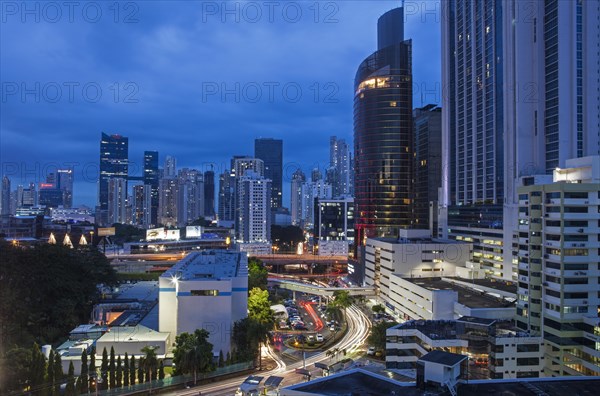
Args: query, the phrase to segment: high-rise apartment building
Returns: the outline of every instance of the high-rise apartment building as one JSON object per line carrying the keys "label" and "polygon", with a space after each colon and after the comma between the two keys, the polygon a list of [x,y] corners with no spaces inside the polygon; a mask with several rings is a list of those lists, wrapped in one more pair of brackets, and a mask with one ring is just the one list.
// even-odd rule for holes
{"label": "high-rise apartment building", "polygon": [[283,161],[283,141],[279,139],[267,138],[255,139],[255,157],[264,161],[264,177],[272,181],[271,204],[272,209],[282,208],[282,183]]}
{"label": "high-rise apartment building", "polygon": [[552,175],[521,177],[522,186],[518,188],[519,200],[518,228],[514,229],[515,260],[518,264],[517,326],[534,334],[543,335],[546,346],[545,373],[549,376],[576,375],[600,376],[600,341],[598,337],[600,326],[599,310],[600,306],[600,155],[566,160],[566,168],[556,168]]}
{"label": "high-rise apartment building", "polygon": [[571,1],[504,1],[474,2],[470,0],[450,0],[443,3],[442,34],[442,85],[446,91],[443,96],[443,185],[441,201],[439,230],[443,236],[474,243],[475,257],[491,277],[517,279],[517,269],[512,261],[511,240],[518,216],[518,195],[516,189],[519,177],[550,172],[557,167],[564,167],[566,159],[599,154],[599,64],[598,37],[600,30],[598,2],[577,0]]}
{"label": "high-rise apartment building", "polygon": [[151,203],[148,209],[150,213],[150,223],[147,225],[157,225],[158,223],[159,190],[159,160],[157,151],[144,151],[144,165],[143,184],[150,187]]}
{"label": "high-rise apartment building", "polygon": [[441,177],[442,173],[441,162],[441,131],[442,109],[435,105],[428,105],[424,107],[415,109],[413,113],[414,117],[415,149],[414,203],[415,223],[415,228],[430,228],[433,236],[437,236],[438,228],[437,213],[439,190],[441,186]]}
{"label": "high-rise apartment building", "polygon": [[301,169],[297,169],[292,175],[291,186],[291,192],[290,196],[291,202],[291,217],[292,225],[298,226],[302,226],[303,220],[303,207],[302,190],[303,186],[306,181],[305,175]]}
{"label": "high-rise apartment building", "polygon": [[327,182],[332,185],[333,191],[333,196],[337,198],[342,197],[352,196],[353,192],[353,172],[352,149],[348,143],[343,139],[338,139],[335,135],[330,138],[330,165],[327,171]]}
{"label": "high-rise apartment building", "polygon": [[152,196],[153,186],[145,184],[143,185],[134,185],[132,194],[133,198],[132,207],[132,224],[146,228],[153,228],[154,223],[152,223],[151,214]]}
{"label": "high-rise apartment building", "polygon": [[7,215],[11,214],[11,183],[10,179],[5,175],[2,179],[2,187],[0,201],[1,208],[0,215]]}
{"label": "high-rise apartment building", "polygon": [[248,171],[237,181],[237,201],[239,205],[236,223],[236,239],[242,243],[265,243],[270,242],[271,238],[271,206],[270,208],[271,181],[259,175],[252,171]]}
{"label": "high-rise apartment building", "polygon": [[204,185],[202,172],[197,170],[184,168],[180,170],[178,175],[179,181],[177,207],[177,223],[180,228],[204,216]]}
{"label": "high-rise apartment building", "polygon": [[125,192],[127,189],[128,167],[128,138],[120,135],[102,133],[100,145],[100,168],[99,183],[98,206],[96,212],[96,221],[100,226],[112,224],[109,220],[108,212],[109,202],[109,180],[113,178],[120,178],[125,180]]}
{"label": "high-rise apartment building", "polygon": [[218,212],[218,219],[221,221],[234,221],[235,217],[235,174],[231,170],[226,170],[219,176],[219,189]]}
{"label": "high-rise apartment building", "polygon": [[203,215],[206,217],[214,217],[215,213],[215,175],[214,171],[210,170],[204,172],[204,211]]}
{"label": "high-rise apartment building", "polygon": [[108,181],[108,196],[107,225],[111,225],[116,223],[123,224],[128,223],[127,206],[127,180],[123,178],[110,178]]}
{"label": "high-rise apartment building", "polygon": [[412,180],[413,171],[412,82],[412,44],[410,40],[404,40],[404,21],[403,8],[399,7],[387,12],[378,19],[378,49],[361,63],[356,74],[354,86],[354,125],[355,189],[356,219],[355,223],[357,244],[364,244],[367,237],[396,236],[399,228],[409,228],[413,222],[412,206],[413,202]]}

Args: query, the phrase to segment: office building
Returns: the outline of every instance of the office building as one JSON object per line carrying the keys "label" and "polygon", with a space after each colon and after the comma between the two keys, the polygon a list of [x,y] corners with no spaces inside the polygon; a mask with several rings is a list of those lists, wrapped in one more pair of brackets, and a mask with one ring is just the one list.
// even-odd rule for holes
{"label": "office building", "polygon": [[512,230],[516,229],[518,216],[518,179],[523,176],[550,173],[557,167],[564,167],[566,159],[599,154],[600,113],[598,36],[600,31],[600,16],[597,1],[493,1],[486,3],[467,0],[451,0],[442,3],[442,41],[443,131],[443,183],[439,227],[440,235],[473,242],[476,252],[492,255],[490,259],[479,259],[489,277],[517,280],[517,269],[511,259]]}
{"label": "office building", "polygon": [[127,180],[123,178],[110,178],[108,181],[108,205],[107,212],[108,226],[116,223],[123,224],[128,223],[129,215],[128,217],[127,184]]}
{"label": "office building", "polygon": [[151,216],[152,194],[153,186],[145,184],[143,185],[134,185],[132,194],[133,198],[132,207],[132,224],[146,228],[152,228],[153,226]]}
{"label": "office building", "polygon": [[183,332],[193,333],[197,329],[206,329],[210,335],[208,341],[213,344],[213,355],[218,356],[221,351],[225,357],[231,350],[231,339],[233,324],[247,316],[248,280],[247,255],[242,253],[222,250],[213,250],[190,253],[169,270],[159,277],[159,332],[169,332],[171,340]]}
{"label": "office building", "polygon": [[178,175],[179,181],[178,192],[177,209],[178,227],[184,226],[204,216],[204,185],[202,172],[197,170],[184,168],[180,170]]}
{"label": "office building", "polygon": [[203,214],[205,217],[214,218],[215,214],[215,175],[214,171],[210,170],[204,172],[204,212]]}
{"label": "office building", "polygon": [[442,172],[441,161],[442,109],[434,104],[413,110],[415,141],[415,166],[414,189],[415,197],[414,202],[415,222],[414,227],[431,229],[433,237],[437,236],[438,231],[437,212],[439,191],[441,187],[441,178]]}
{"label": "office building", "polygon": [[386,367],[394,369],[415,369],[419,359],[435,349],[470,356],[470,378],[475,379],[488,378],[492,379],[531,378],[543,377],[544,349],[542,337],[531,336],[514,326],[512,321],[503,321],[470,317],[462,317],[455,320],[432,320],[410,321],[386,329]]}
{"label": "office building", "polygon": [[163,177],[166,178],[173,178],[177,176],[177,171],[176,158],[172,156],[166,156],[165,161]]}
{"label": "office building", "polygon": [[550,376],[565,375],[600,375],[600,340],[595,332],[599,325],[600,291],[599,279],[600,273],[600,156],[589,156],[565,161],[566,168],[555,168],[553,176],[523,177],[519,189],[519,218],[514,241],[518,268],[518,285],[516,325],[524,330],[542,335],[546,343],[546,374]]}
{"label": "office building", "polygon": [[272,181],[271,202],[271,209],[282,208],[282,188],[283,166],[283,141],[279,139],[265,138],[255,139],[255,152],[254,154],[256,158],[263,160],[264,164],[264,177]]}
{"label": "office building", "polygon": [[151,202],[149,209],[150,215],[150,222],[148,225],[154,226],[158,224],[159,189],[159,167],[158,151],[144,151],[144,165],[143,184],[149,186],[150,186]]}
{"label": "office building", "polygon": [[352,198],[344,199],[317,199],[314,216],[315,220],[315,241],[318,246],[318,255],[323,256],[348,256],[349,248],[354,242],[354,202]]}
{"label": "office building", "polygon": [[37,189],[35,183],[31,182],[26,189],[21,185],[18,186],[17,191],[17,208],[29,208],[38,206],[38,196]]}
{"label": "office building", "polygon": [[62,190],[58,188],[56,184],[52,183],[40,183],[38,193],[38,205],[46,207],[48,215],[51,208],[56,208],[63,205],[64,199],[64,194]]}
{"label": "office building", "polygon": [[397,236],[398,228],[409,228],[413,222],[412,206],[413,202],[412,182],[414,156],[412,114],[412,40],[404,40],[404,22],[403,7],[390,10],[378,19],[378,49],[361,63],[356,73],[354,85],[354,120],[355,194],[356,216],[355,224],[357,244],[363,245],[368,237],[380,237]]}
{"label": "office building", "polygon": [[348,143],[343,139],[338,139],[335,135],[330,138],[330,165],[327,171],[327,183],[331,184],[333,189],[332,193],[334,198],[348,197],[353,195],[353,170],[352,149]]}
{"label": "office building", "polygon": [[219,188],[218,211],[218,220],[221,222],[229,222],[233,223],[235,219],[235,174],[229,170],[225,170],[219,177]]}
{"label": "office building", "polygon": [[2,179],[2,187],[0,199],[0,208],[1,206],[0,215],[7,215],[11,214],[11,183],[10,179],[5,175]]}
{"label": "office building", "polygon": [[177,225],[178,221],[178,210],[179,188],[179,180],[176,178],[161,178],[159,182],[159,200],[158,223],[168,227]]}
{"label": "office building", "polygon": [[265,243],[270,244],[271,238],[271,209],[270,207],[271,181],[262,177],[251,171],[247,171],[237,182],[237,202],[239,203],[238,218],[236,222],[236,238],[239,243]]}
{"label": "office building", "polygon": [[291,219],[292,225],[298,226],[302,227],[303,219],[303,208],[302,187],[306,181],[305,175],[299,167],[292,175],[291,186],[291,192],[290,196],[291,202]]}
{"label": "office building", "polygon": [[252,171],[257,175],[261,177],[265,177],[265,164],[263,160],[258,158],[246,156],[234,156],[231,161],[231,168],[236,178],[242,177],[248,171]]}
{"label": "office building", "polygon": [[317,199],[332,199],[333,195],[332,190],[332,186],[328,184],[320,177],[321,173],[316,169],[312,171],[313,176],[319,175],[319,177],[313,177],[311,182],[302,184],[302,219],[304,228],[311,229],[315,223],[315,203]]}
{"label": "office building", "polygon": [[125,181],[124,191],[127,192],[128,166],[128,138],[120,135],[102,133],[100,145],[100,170],[99,181],[98,206],[96,212],[98,226],[111,225],[108,214],[110,189],[109,191],[109,180],[113,178],[119,178]]}

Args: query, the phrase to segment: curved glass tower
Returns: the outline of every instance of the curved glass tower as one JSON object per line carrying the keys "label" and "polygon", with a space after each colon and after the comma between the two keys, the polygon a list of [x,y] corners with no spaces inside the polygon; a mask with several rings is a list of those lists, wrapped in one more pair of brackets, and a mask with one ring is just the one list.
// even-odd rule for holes
{"label": "curved glass tower", "polygon": [[396,8],[382,15],[378,22],[378,50],[368,57],[360,65],[355,76],[354,119],[356,234],[357,244],[363,244],[367,237],[396,236],[399,228],[409,228],[413,220],[412,206],[413,194],[413,170],[414,152],[413,148],[411,40],[404,40],[403,27],[403,8]]}

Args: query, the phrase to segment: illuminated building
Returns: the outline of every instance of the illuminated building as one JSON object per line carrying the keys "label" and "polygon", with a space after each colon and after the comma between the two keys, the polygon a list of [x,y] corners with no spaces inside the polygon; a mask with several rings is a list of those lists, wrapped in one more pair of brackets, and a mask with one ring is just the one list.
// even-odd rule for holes
{"label": "illuminated building", "polygon": [[412,184],[414,159],[412,113],[412,40],[404,40],[403,9],[400,7],[389,11],[380,17],[378,23],[378,50],[364,60],[360,65],[356,74],[354,86],[354,122],[355,189],[356,218],[355,223],[357,244],[364,244],[366,237],[383,237],[397,235],[398,228],[409,228],[413,222],[413,191]]}

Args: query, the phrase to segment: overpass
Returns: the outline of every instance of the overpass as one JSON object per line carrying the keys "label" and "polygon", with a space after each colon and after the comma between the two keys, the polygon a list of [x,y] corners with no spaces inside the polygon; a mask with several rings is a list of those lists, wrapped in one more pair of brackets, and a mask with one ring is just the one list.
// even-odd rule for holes
{"label": "overpass", "polygon": [[271,254],[269,255],[260,255],[254,256],[267,264],[273,265],[292,264],[310,264],[314,263],[327,264],[346,264],[348,260],[348,256],[322,256],[310,254],[304,254],[300,255],[292,254]]}
{"label": "overpass", "polygon": [[295,298],[295,292],[300,292],[325,297],[332,297],[335,291],[341,290],[349,292],[351,296],[376,296],[375,289],[372,287],[353,287],[349,288],[337,287],[326,287],[313,285],[292,280],[272,277],[268,277],[268,282],[277,284],[282,289],[290,290],[294,292],[294,300]]}

